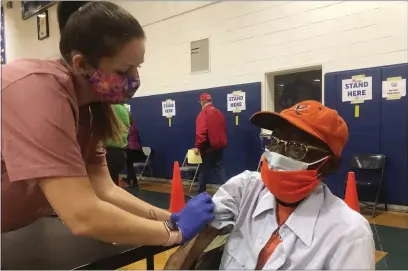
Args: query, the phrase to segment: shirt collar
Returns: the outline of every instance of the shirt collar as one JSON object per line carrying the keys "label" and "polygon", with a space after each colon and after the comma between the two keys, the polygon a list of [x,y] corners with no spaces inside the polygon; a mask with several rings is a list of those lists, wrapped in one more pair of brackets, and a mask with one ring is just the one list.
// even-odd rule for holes
{"label": "shirt collar", "polygon": [[324,198],[324,185],[320,184],[295,210],[285,223],[302,241],[306,246],[310,247],[313,239],[315,225],[321,208],[323,204]]}
{"label": "shirt collar", "polygon": [[276,200],[275,198],[269,190],[265,187],[261,192],[259,197],[258,198],[258,202],[254,212],[252,216],[253,219],[257,217],[259,215],[266,211],[271,210],[276,208]]}
{"label": "shirt collar", "polygon": [[[310,247],[313,239],[313,235],[316,221],[320,210],[323,204],[324,198],[324,184],[320,184],[293,212],[285,223],[301,240],[304,244]],[[276,199],[269,190],[265,188],[261,192],[260,196],[258,199],[258,203],[252,216],[253,219],[266,211],[276,209]]]}

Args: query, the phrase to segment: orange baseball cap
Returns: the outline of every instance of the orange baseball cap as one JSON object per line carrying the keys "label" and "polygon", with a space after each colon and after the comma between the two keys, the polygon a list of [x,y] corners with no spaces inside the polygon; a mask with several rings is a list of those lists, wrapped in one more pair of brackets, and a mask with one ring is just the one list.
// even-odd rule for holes
{"label": "orange baseball cap", "polygon": [[256,113],[250,118],[250,122],[258,127],[272,131],[277,128],[285,121],[308,133],[317,138],[329,146],[332,151],[335,155],[340,157],[343,149],[348,139],[348,128],[345,122],[336,111],[327,107],[316,101],[309,100],[301,102],[288,109],[286,109],[279,113],[264,111]]}

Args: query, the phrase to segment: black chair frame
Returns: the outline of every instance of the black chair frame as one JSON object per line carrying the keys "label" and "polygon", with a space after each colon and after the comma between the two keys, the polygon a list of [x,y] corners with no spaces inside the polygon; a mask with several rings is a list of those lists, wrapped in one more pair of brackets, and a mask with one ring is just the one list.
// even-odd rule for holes
{"label": "black chair frame", "polygon": [[[375,170],[380,171],[380,178],[378,183],[373,183],[373,184],[356,181],[357,187],[365,185],[366,186],[378,186],[377,191],[375,196],[375,200],[373,204],[362,201],[359,201],[365,206],[362,208],[373,208],[372,217],[376,217],[375,216],[376,207],[380,204],[378,202],[381,194],[384,178],[384,172],[385,168],[386,158],[383,154],[357,154],[352,157],[350,164],[350,169],[353,170],[357,169],[366,171],[373,171]],[[389,210],[385,201],[385,211]]]}

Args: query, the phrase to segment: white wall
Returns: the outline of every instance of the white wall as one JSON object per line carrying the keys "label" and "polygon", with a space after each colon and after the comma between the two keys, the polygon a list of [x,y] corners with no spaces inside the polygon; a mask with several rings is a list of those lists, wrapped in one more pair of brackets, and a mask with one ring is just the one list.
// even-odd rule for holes
{"label": "white wall", "polygon": [[[408,62],[407,45],[407,14],[408,2],[370,1],[359,2],[353,1],[342,2],[314,1],[243,1],[241,2],[221,2],[164,22],[146,27],[148,41],[146,63],[142,66],[143,86],[138,95],[147,95],[258,81],[264,81],[265,72],[289,69],[306,66],[323,65],[323,73],[334,71],[398,63]],[[189,42],[210,36],[211,73],[189,75],[190,59]]]}
{"label": "white wall", "polygon": [[[50,37],[40,41],[37,38],[37,32],[36,15],[26,20],[21,19],[21,1],[13,1],[13,9],[8,9],[4,4],[5,22],[6,58],[8,62],[20,58],[41,58],[45,59],[59,57],[59,50],[58,46],[59,40],[59,32],[56,11],[56,4],[48,9],[49,15],[49,21]],[[114,1],[133,14],[143,26],[145,26],[159,22],[163,22],[167,19],[196,9],[213,3],[216,1]]]}
{"label": "white wall", "polygon": [[[136,96],[142,96],[258,81],[264,81],[265,73],[308,66],[322,65],[323,73],[335,71],[408,62],[408,34],[407,18],[408,2],[404,1],[272,1],[202,2],[152,1],[150,2],[120,2],[123,6],[140,20],[147,33],[147,43],[146,60],[141,69],[142,85]],[[14,20],[19,17],[19,10],[15,8],[11,11],[6,9],[6,45],[8,61],[21,56],[48,57],[57,54],[57,28],[52,22],[56,18],[51,9],[51,38],[43,41],[36,41],[36,25],[33,18],[23,22],[19,21],[9,25],[8,17]],[[210,37],[211,72],[207,73],[190,75],[190,42],[205,37]],[[10,36],[14,39],[12,43],[15,48],[10,48]]]}
{"label": "white wall", "polygon": [[37,17],[33,16],[26,20],[21,20],[21,7],[20,2],[13,2],[13,9],[8,9],[4,4],[4,27],[6,55],[6,61],[9,62],[19,58],[46,58],[57,57],[59,51],[58,47],[59,39],[59,33],[56,12],[56,6],[54,5],[48,9],[50,38],[39,41],[37,38]]}

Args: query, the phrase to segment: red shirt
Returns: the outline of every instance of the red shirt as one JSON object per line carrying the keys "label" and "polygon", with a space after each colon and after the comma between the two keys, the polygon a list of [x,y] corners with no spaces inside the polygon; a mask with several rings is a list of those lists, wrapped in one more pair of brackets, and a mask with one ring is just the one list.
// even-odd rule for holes
{"label": "red shirt", "polygon": [[209,104],[200,112],[196,120],[196,133],[195,148],[198,148],[201,152],[205,152],[211,150],[216,150],[224,148],[227,146],[227,138],[226,123],[225,118],[221,111],[216,108],[211,104]]}

